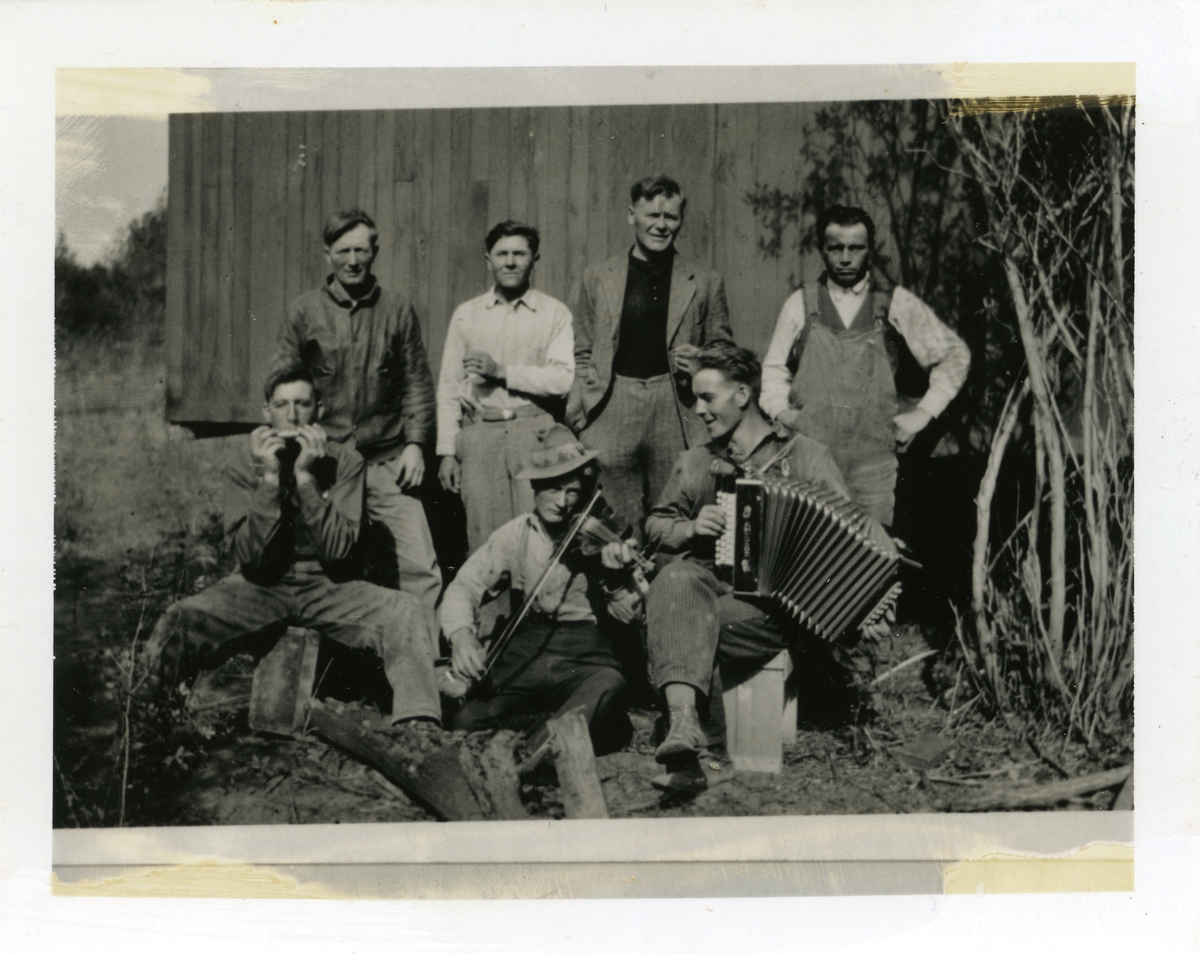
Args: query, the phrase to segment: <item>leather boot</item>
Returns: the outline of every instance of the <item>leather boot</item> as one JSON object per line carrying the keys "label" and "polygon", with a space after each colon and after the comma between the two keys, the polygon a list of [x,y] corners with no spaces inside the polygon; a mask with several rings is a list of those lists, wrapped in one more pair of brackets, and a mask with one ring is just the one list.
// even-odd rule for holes
{"label": "leather boot", "polygon": [[669,707],[670,728],[666,737],[656,750],[655,757],[658,762],[665,763],[669,760],[687,756],[695,757],[707,743],[707,737],[700,724],[696,708],[692,703]]}

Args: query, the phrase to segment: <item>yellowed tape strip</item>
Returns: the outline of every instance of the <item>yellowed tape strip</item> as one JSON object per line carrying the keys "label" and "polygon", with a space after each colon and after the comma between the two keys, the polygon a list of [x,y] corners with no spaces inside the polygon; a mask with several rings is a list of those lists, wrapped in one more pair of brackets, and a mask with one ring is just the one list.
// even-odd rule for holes
{"label": "yellowed tape strip", "polygon": [[957,63],[940,67],[950,84],[947,96],[967,99],[986,98],[1014,99],[1084,95],[1103,97],[1132,97],[1135,92],[1136,65],[1132,63]]}
{"label": "yellowed tape strip", "polygon": [[86,897],[93,896],[150,897],[277,898],[311,898],[328,897],[329,893],[318,886],[303,886],[296,880],[271,869],[247,865],[225,864],[214,861],[210,863],[185,865],[138,871],[129,875],[77,883],[63,882],[53,875],[51,885],[52,893],[61,896]]}
{"label": "yellowed tape strip", "polygon": [[1132,892],[1134,888],[1134,868],[1133,847],[1126,845],[1105,845],[1089,845],[1069,855],[1056,857],[1033,857],[1026,855],[1002,853],[989,854],[978,859],[967,859],[947,869],[944,876],[944,889],[946,894],[973,894],[1112,891],[1117,892]]}

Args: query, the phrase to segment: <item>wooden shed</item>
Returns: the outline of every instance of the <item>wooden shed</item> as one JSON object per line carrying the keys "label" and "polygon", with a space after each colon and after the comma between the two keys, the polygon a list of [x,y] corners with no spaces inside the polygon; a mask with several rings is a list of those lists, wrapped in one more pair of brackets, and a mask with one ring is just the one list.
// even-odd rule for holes
{"label": "wooden shed", "polygon": [[375,273],[384,285],[402,289],[415,299],[435,378],[449,319],[455,305],[487,288],[482,239],[492,224],[509,217],[529,222],[544,236],[535,285],[564,301],[588,263],[625,251],[632,241],[626,215],[629,185],[643,175],[663,171],[679,180],[689,201],[679,249],[725,275],[735,337],[762,354],[800,264],[792,254],[776,260],[759,252],[760,227],[745,197],[759,182],[788,192],[800,183],[799,135],[819,103],[511,108],[314,112],[177,114],[170,116],[167,410],[171,421],[212,427],[260,421],[261,386],[286,307],[296,296],[320,284],[326,275],[320,235],[323,221],[337,209],[359,206],[375,217],[381,238]]}

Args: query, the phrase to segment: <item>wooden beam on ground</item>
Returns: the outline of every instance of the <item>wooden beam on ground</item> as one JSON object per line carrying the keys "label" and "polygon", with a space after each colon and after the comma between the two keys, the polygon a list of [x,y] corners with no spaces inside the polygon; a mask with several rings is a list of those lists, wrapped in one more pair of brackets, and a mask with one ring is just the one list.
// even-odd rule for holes
{"label": "wooden beam on ground", "polygon": [[382,716],[363,708],[334,701],[312,699],[309,705],[309,725],[325,739],[351,752],[374,766],[407,794],[447,820],[484,820],[498,816],[489,799],[480,800],[462,764],[464,738],[427,723],[407,723],[392,727]]}
{"label": "wooden beam on ground", "polygon": [[1047,784],[1014,786],[997,792],[981,794],[973,797],[954,800],[950,807],[956,811],[981,811],[1049,807],[1064,800],[1116,787],[1125,782],[1132,772],[1132,766],[1124,766],[1119,768]]}

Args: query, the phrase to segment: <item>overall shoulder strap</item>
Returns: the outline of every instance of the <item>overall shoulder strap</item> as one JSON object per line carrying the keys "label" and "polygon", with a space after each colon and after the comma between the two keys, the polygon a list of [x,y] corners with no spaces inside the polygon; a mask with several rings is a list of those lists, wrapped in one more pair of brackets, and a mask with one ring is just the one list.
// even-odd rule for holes
{"label": "overall shoulder strap", "polygon": [[814,324],[819,316],[819,300],[818,295],[820,286],[814,283],[810,286],[800,286],[804,294],[805,313],[805,320],[800,332],[794,340],[789,351],[786,363],[789,375],[794,378],[798,371],[802,357]]}

